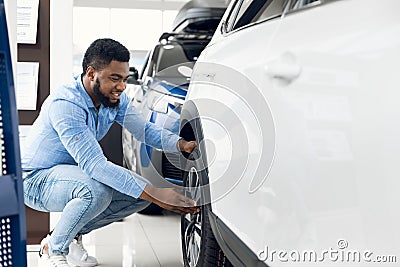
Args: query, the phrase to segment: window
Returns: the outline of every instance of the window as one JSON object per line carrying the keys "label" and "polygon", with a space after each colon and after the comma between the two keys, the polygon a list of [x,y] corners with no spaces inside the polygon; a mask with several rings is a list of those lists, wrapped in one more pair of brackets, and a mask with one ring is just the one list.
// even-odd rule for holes
{"label": "window", "polygon": [[290,10],[296,10],[307,6],[311,4],[317,2],[321,2],[318,0],[295,0],[297,1],[293,1],[292,5]]}
{"label": "window", "polygon": [[283,12],[286,5],[287,0],[271,0],[262,7],[256,15],[251,22],[251,23],[268,19],[276,17],[281,16]]}
{"label": "window", "polygon": [[234,22],[238,12],[241,6],[243,0],[236,0],[236,2],[232,9],[231,10],[229,15],[226,21],[223,25],[224,28],[222,29],[224,32],[228,32],[232,28],[231,25],[233,25]]}
{"label": "window", "polygon": [[246,12],[248,13],[250,9],[250,7],[252,8],[254,7],[256,2],[258,2],[260,6],[263,2],[267,2],[268,0],[259,1],[251,0],[243,0],[243,1],[240,8],[238,12],[238,18],[242,18]]}
{"label": "window", "polygon": [[[282,14],[287,1],[288,0],[241,0],[236,3],[236,6],[233,10],[228,20],[227,29],[231,28],[233,30],[240,28],[252,23],[276,17]],[[229,27],[230,24],[233,27]]]}
{"label": "window", "polygon": [[144,62],[145,62],[142,68],[142,70],[139,76],[139,79],[143,80],[143,78],[149,71],[149,64],[150,58],[152,54],[152,51],[149,51],[147,54]]}

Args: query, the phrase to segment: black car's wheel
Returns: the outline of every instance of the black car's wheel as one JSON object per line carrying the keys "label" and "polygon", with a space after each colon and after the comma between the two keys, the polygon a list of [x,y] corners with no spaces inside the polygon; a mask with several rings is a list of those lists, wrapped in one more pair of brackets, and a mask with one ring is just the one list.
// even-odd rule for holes
{"label": "black car's wheel", "polygon": [[[209,204],[202,204],[200,213],[196,214],[190,214],[182,215],[181,222],[181,233],[182,243],[183,259],[185,267],[198,267],[221,266],[232,266],[222,251],[214,237],[210,224],[208,216],[208,211],[212,206]],[[194,199],[201,197],[203,202],[207,193],[204,187],[208,180],[207,172],[196,167],[196,162],[189,160],[187,164],[190,164],[184,173],[183,177],[184,184],[190,193],[189,195]]]}

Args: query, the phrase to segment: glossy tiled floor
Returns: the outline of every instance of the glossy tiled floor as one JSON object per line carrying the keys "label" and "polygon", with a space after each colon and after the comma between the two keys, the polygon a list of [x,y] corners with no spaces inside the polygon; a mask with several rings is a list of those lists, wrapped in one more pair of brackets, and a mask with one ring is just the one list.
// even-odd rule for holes
{"label": "glossy tiled floor", "polygon": [[[182,260],[180,236],[180,216],[169,212],[164,212],[164,215],[147,215],[135,214],[125,219],[124,221],[115,223],[84,236],[83,242],[90,255],[95,256],[99,262],[99,266],[106,267],[156,267],[160,266],[165,267],[178,267],[183,266]],[[37,267],[38,255],[37,251],[39,246],[28,246],[28,267]]]}

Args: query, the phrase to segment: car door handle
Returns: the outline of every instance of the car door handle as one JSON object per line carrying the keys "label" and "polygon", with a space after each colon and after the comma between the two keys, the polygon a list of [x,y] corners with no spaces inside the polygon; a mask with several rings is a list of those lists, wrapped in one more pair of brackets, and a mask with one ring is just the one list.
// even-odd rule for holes
{"label": "car door handle", "polygon": [[301,71],[301,67],[297,65],[289,64],[284,64],[281,63],[277,64],[273,64],[265,67],[265,70],[268,76],[275,79],[280,79],[288,81],[291,81],[295,79],[300,75]]}
{"label": "car door handle", "polygon": [[295,57],[292,53],[287,52],[281,56],[276,60],[271,61],[271,62],[264,67],[265,73],[270,77],[273,79],[278,79],[283,80],[287,82],[290,82],[296,79],[300,74],[302,70],[301,66],[297,64]]}
{"label": "car door handle", "polygon": [[136,102],[141,103],[142,102],[142,98],[137,97],[136,99],[135,97]]}

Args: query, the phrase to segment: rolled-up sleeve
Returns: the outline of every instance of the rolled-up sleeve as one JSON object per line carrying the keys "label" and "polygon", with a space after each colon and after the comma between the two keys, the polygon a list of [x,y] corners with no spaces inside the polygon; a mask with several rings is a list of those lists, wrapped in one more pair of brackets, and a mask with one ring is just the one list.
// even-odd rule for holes
{"label": "rolled-up sleeve", "polygon": [[96,180],[113,188],[118,191],[136,198],[140,196],[147,183],[144,178],[134,173],[107,160],[94,134],[87,125],[88,115],[87,111],[83,108],[69,101],[63,100],[59,100],[53,102],[49,108],[49,114],[50,121],[54,129],[57,133],[62,143],[68,152],[74,159],[80,168],[89,176]]}

